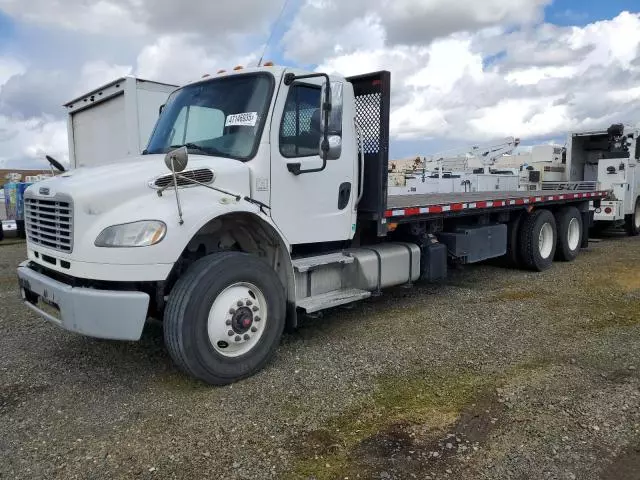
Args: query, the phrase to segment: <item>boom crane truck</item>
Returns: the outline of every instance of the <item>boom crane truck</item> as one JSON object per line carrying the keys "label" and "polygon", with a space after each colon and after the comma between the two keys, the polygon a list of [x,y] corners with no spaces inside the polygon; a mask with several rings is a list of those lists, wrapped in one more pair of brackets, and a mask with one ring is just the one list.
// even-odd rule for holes
{"label": "boom crane truck", "polygon": [[271,65],[225,72],[190,83],[170,93],[143,154],[123,162],[69,171],[28,188],[25,198],[28,259],[16,269],[24,304],[55,325],[86,336],[133,341],[140,339],[147,318],[162,319],[166,348],[181,371],[211,384],[228,384],[256,373],[271,359],[285,328],[295,328],[300,314],[317,312],[377,295],[387,287],[445,278],[448,262],[472,263],[507,255],[519,267],[542,272],[555,260],[572,261],[588,241],[586,231],[592,220],[589,203],[599,204],[608,193],[595,188],[587,191],[514,191],[387,196],[390,95],[391,73],[382,71],[347,78]]}

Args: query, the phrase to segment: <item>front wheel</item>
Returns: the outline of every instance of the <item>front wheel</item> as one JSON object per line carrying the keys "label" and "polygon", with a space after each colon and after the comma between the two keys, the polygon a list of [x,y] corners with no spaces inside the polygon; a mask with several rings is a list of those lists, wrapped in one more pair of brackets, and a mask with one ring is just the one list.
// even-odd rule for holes
{"label": "front wheel", "polygon": [[214,385],[224,385],[247,377],[262,369],[275,352],[280,340],[285,324],[285,300],[284,289],[275,271],[261,259],[248,254],[237,252],[224,252],[205,257],[197,261],[178,281],[170,294],[164,320],[164,334],[166,347],[175,363],[189,375]]}
{"label": "front wheel", "polygon": [[631,214],[627,215],[625,219],[626,223],[626,230],[629,236],[638,236],[640,233],[640,198],[639,196],[635,203],[634,212]]}

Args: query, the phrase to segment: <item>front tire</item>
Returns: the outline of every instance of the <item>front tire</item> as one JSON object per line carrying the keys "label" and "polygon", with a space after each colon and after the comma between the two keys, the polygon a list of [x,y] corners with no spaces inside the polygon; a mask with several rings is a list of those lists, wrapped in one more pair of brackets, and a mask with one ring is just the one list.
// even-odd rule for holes
{"label": "front tire", "polygon": [[582,217],[578,209],[574,207],[567,207],[560,210],[555,214],[557,230],[557,244],[555,256],[556,260],[568,262],[572,261],[578,256],[582,242],[583,230],[583,224]]}
{"label": "front tire", "polygon": [[634,209],[634,213],[627,215],[625,219],[626,223],[625,227],[628,235],[631,236],[636,236],[640,235],[640,197],[637,197]]}
{"label": "front tire", "polygon": [[286,310],[284,289],[275,271],[264,261],[252,255],[239,252],[222,252],[205,257],[195,262],[178,281],[170,294],[164,320],[164,333],[165,343],[171,357],[181,370],[192,376],[212,385],[228,384],[250,376],[263,368],[274,354],[284,330]]}
{"label": "front tire", "polygon": [[535,271],[542,271],[548,269],[552,265],[555,253],[557,240],[557,231],[555,219],[553,215],[550,211],[542,209],[536,211],[526,218],[523,222],[520,233],[520,254],[524,265],[527,269]]}

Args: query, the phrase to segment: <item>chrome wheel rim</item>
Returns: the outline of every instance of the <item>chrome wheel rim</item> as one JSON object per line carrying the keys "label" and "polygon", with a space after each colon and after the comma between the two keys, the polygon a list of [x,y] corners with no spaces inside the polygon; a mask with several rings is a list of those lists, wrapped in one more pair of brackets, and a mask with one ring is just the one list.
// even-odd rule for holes
{"label": "chrome wheel rim", "polygon": [[246,354],[256,346],[265,332],[267,320],[267,301],[261,290],[251,283],[239,282],[226,287],[215,299],[209,313],[207,327],[209,339],[216,352],[227,357],[236,357]]}
{"label": "chrome wheel rim", "polygon": [[568,228],[567,236],[568,244],[569,249],[573,251],[577,249],[579,245],[580,241],[580,225],[578,219],[574,217],[569,223]]}
{"label": "chrome wheel rim", "polygon": [[545,223],[542,227],[540,231],[539,238],[539,250],[540,256],[544,259],[548,258],[551,254],[553,247],[553,231],[552,227],[549,223]]}

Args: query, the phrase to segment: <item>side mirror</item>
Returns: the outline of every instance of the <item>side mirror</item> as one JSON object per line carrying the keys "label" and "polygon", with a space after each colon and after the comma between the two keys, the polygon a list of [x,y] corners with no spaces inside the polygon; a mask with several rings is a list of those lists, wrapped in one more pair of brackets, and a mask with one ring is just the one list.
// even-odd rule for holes
{"label": "side mirror", "polygon": [[[342,145],[342,140],[341,136],[337,135],[328,135],[328,143],[327,160],[335,160],[339,159],[341,155]],[[324,152],[322,146],[324,140],[321,137],[320,141],[319,152],[320,157],[323,157]]]}
{"label": "side mirror", "polygon": [[173,172],[182,172],[186,167],[188,163],[188,152],[187,147],[184,146],[177,149],[171,151],[166,154],[164,161],[167,168]]}

